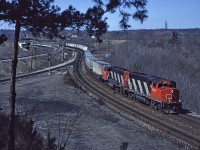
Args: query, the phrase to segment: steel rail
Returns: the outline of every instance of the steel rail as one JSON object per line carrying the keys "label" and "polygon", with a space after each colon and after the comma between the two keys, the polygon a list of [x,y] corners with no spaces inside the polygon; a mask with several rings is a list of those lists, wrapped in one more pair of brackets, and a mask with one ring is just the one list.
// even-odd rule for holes
{"label": "steel rail", "polygon": [[189,114],[179,114],[179,117],[191,122],[194,124],[199,125],[199,129],[200,127],[200,118],[195,117]]}

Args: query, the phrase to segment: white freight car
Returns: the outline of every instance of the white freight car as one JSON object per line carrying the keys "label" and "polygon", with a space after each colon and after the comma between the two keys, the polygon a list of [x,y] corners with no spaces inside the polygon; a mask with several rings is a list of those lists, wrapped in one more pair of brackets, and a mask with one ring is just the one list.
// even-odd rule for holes
{"label": "white freight car", "polygon": [[98,59],[96,57],[92,56],[89,56],[85,57],[85,62],[87,67],[91,70],[93,70],[93,63],[94,61],[98,61]]}
{"label": "white freight car", "polygon": [[93,61],[93,72],[97,74],[98,75],[102,75],[102,73],[105,68],[105,67],[109,67],[112,65],[110,63],[102,61]]}

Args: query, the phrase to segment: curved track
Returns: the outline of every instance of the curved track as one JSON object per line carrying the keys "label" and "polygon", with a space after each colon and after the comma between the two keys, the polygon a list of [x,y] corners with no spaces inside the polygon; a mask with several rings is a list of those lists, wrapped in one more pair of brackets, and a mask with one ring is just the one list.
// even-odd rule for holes
{"label": "curved track", "polygon": [[88,78],[81,73],[81,66],[82,52],[80,52],[80,54],[77,58],[77,60],[75,64],[75,68],[74,72],[77,80],[79,84],[81,84],[82,88],[88,91],[92,94],[103,100],[114,109],[120,113],[127,116],[132,119],[135,118],[140,120],[145,123],[146,123],[159,130],[176,138],[190,146],[195,149],[200,149],[200,133],[199,122],[191,122],[191,120],[187,119],[189,117],[181,118],[183,115],[171,115],[167,115],[162,113],[158,111],[155,111],[151,108],[140,106],[138,105],[142,105],[135,102],[131,102],[125,98],[120,97],[116,94],[112,94],[105,91],[105,85],[102,89],[99,85],[101,84],[95,82],[91,83],[91,81],[89,82]]}
{"label": "curved track", "polygon": [[[62,48],[61,47],[57,47],[50,45],[35,44],[34,46],[38,46],[43,47],[53,48],[54,50],[50,53],[55,54],[61,51]],[[18,57],[18,60],[29,59],[33,57],[33,56],[24,56],[22,57]],[[12,57],[5,59],[0,59],[0,62],[8,62],[12,61]],[[38,58],[37,57],[47,56],[49,54],[47,53],[41,53],[43,54],[34,55],[34,57]]]}
{"label": "curved track", "polygon": [[[16,76],[17,79],[26,77],[39,74],[42,73],[48,72],[50,70],[55,70],[63,67],[67,65],[71,65],[75,62],[77,55],[77,53],[76,52],[72,52],[73,54],[72,53],[72,58],[69,60],[63,63],[53,66],[40,70],[33,72],[28,73]],[[3,82],[7,82],[11,80],[11,78],[3,78],[5,79],[0,79],[0,83]]]}

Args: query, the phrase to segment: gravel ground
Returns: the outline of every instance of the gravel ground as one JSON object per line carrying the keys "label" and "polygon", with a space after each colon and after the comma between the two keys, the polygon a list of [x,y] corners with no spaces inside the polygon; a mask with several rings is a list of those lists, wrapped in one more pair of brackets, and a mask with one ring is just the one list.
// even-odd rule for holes
{"label": "gravel ground", "polygon": [[[156,131],[145,128],[133,121],[127,119],[109,109],[102,103],[91,97],[85,92],[79,89],[74,83],[69,74],[66,73],[66,69],[62,69],[58,71],[54,71],[52,75],[48,76],[46,73],[32,77],[22,79],[17,81],[17,102],[18,100],[17,110],[22,113],[25,111],[30,110],[33,115],[35,126],[45,137],[49,128],[51,135],[58,138],[57,142],[63,143],[63,140],[67,142],[68,149],[89,150],[115,150],[120,149],[121,142],[128,142],[129,144],[127,150],[145,150],[149,149],[160,150],[160,149],[167,150],[175,150],[179,149],[183,150],[188,148],[180,144],[178,144]],[[8,112],[9,87],[10,83],[0,83],[0,107],[3,108],[2,112]],[[68,135],[70,135],[68,139]]]}

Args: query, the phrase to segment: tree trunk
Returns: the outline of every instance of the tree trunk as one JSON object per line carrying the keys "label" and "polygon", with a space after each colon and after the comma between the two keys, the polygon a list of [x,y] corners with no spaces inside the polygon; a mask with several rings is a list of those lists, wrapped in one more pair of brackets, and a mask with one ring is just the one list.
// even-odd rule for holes
{"label": "tree trunk", "polygon": [[16,73],[18,58],[17,60],[18,50],[18,44],[20,32],[20,24],[19,20],[16,21],[15,32],[15,36],[14,49],[12,62],[12,66],[11,75],[12,75],[11,79],[10,94],[11,94],[10,97],[11,113],[10,113],[8,129],[8,150],[15,150],[15,131],[14,133],[15,126],[14,128],[15,120],[15,111],[16,95],[16,87],[15,89],[16,83]]}

